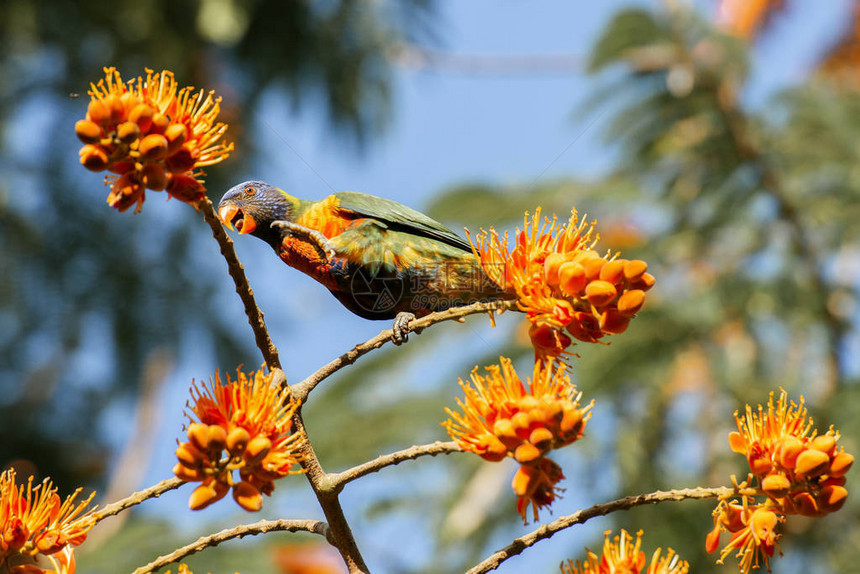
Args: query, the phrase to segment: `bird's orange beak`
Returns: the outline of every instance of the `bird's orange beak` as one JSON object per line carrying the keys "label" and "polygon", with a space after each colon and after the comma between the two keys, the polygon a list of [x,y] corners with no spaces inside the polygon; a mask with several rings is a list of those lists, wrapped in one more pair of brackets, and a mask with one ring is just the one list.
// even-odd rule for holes
{"label": "bird's orange beak", "polygon": [[253,232],[257,227],[256,221],[249,215],[243,212],[235,205],[229,204],[220,208],[219,212],[219,216],[225,226],[232,230],[234,222],[237,230],[240,234],[247,234]]}

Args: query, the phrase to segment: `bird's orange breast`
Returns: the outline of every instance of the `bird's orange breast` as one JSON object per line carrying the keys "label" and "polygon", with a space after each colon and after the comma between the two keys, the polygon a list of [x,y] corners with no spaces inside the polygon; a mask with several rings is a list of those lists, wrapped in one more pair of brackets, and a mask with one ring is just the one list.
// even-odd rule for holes
{"label": "bird's orange breast", "polygon": [[338,209],[340,201],[333,195],[314,203],[297,218],[296,223],[304,227],[320,231],[325,237],[330,238],[334,237],[342,233],[346,230],[358,224],[363,220],[350,217],[344,217],[342,211]]}

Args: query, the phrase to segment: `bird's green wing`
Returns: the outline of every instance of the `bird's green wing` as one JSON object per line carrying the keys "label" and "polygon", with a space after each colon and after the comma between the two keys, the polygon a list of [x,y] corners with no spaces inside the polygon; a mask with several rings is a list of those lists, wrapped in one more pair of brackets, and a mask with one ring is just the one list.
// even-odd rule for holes
{"label": "bird's green wing", "polygon": [[362,193],[345,191],[335,194],[339,201],[338,209],[365,218],[373,219],[381,222],[393,230],[400,231],[437,240],[464,251],[471,252],[471,245],[447,227],[424,214],[394,201]]}

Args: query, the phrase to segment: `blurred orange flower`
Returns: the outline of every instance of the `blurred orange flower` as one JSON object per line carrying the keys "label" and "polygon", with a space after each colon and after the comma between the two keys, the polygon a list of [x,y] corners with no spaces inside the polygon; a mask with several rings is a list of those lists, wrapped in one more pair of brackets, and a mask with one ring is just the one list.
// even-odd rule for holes
{"label": "blurred orange flower", "polygon": [[783,8],[784,0],[721,0],[718,10],[718,18],[726,31],[741,38],[752,39],[764,25],[769,17],[777,10]]}
{"label": "blurred orange flower", "polygon": [[853,464],[853,457],[836,444],[841,435],[831,427],[825,434],[819,435],[801,397],[799,404],[789,401],[785,391],[781,390],[776,404],[771,391],[766,409],[760,404],[755,412],[748,404],[744,416],[734,413],[738,431],[728,434],[731,450],[746,456],[751,471],[746,481],[740,485],[735,484],[737,493],[722,497],[713,514],[715,526],[706,539],[706,551],[711,552],[718,550],[721,532],[728,532],[732,539],[721,552],[720,562],[735,549],[740,563],[740,570],[745,573],[763,563],[768,566],[770,557],[779,549],[777,526],[790,515],[797,514],[818,518],[841,509],[847,498],[845,475]]}
{"label": "blurred orange flower", "polygon": [[[635,541],[627,531],[622,529],[620,536],[611,537],[611,531],[606,530],[603,548],[603,553],[601,557],[588,550],[588,559],[583,562],[569,560],[567,564],[562,564],[561,568],[562,574],[640,574],[646,563],[646,555],[641,549],[642,531],[638,531]],[[653,554],[646,574],[687,574],[689,570],[689,564],[678,557],[674,550],[668,549],[666,555],[662,555],[662,549],[658,548]]]}
{"label": "blurred orange flower", "polygon": [[10,469],[0,474],[0,570],[12,572],[55,572],[59,574],[75,574],[74,548],[84,542],[88,532],[95,523],[92,513],[94,509],[86,510],[95,493],[76,504],[75,500],[82,489],[77,490],[61,502],[56,489],[48,478],[34,488],[32,475],[28,481],[26,489],[17,485],[15,471]]}
{"label": "blurred orange flower", "polygon": [[218,163],[229,156],[234,145],[219,142],[228,127],[216,119],[220,111],[220,98],[213,98],[213,92],[195,91],[191,86],[177,90],[177,83],[172,72],[146,70],[146,77],[124,82],[116,68],[105,68],[105,78],[91,84],[90,97],[86,118],[76,122],[75,130],[78,137],[85,145],[80,149],[80,162],[91,171],[109,170],[114,174],[105,178],[111,189],[107,202],[122,212],[134,205],[139,212],[145,199],[145,190],[166,191],[172,197],[193,204],[205,197],[201,167]]}
{"label": "blurred orange flower", "polygon": [[[189,507],[195,510],[202,509],[222,498],[232,489],[234,500],[247,511],[256,511],[262,507],[262,494],[270,495],[274,488],[274,480],[304,471],[293,469],[303,461],[304,436],[292,431],[292,417],[299,405],[290,395],[288,387],[282,388],[272,384],[273,375],[257,371],[246,375],[237,369],[237,381],[232,381],[228,376],[225,384],[217,372],[209,384],[192,384],[187,442],[180,443],[176,451],[178,462],[174,468],[174,474],[185,481],[200,481],[201,485],[190,494]],[[239,480],[233,474],[238,470]]]}
{"label": "blurred orange flower", "polygon": [[472,246],[486,275],[506,292],[516,295],[519,309],[525,313],[532,326],[529,333],[538,359],[562,356],[574,338],[586,342],[596,342],[605,335],[622,333],[626,330],[631,319],[643,306],[646,291],[654,285],[654,277],[647,272],[647,264],[643,261],[601,256],[593,249],[598,239],[593,224],[581,223],[574,209],[567,223],[561,225],[556,218],[542,220],[539,207],[533,216],[525,216],[523,230],[517,230],[515,246],[509,251],[507,231],[501,238],[495,230],[478,233]]}
{"label": "blurred orange flower", "polygon": [[785,391],[781,390],[779,399],[774,405],[772,392],[766,410],[760,405],[755,413],[748,405],[744,416],[735,415],[738,431],[730,433],[729,442],[732,450],[746,456],[753,475],[757,477],[764,492],[787,514],[799,513],[809,516],[821,516],[840,509],[847,498],[845,475],[853,465],[853,456],[836,445],[841,435],[831,427],[825,434],[819,435],[813,427],[813,420],[808,417],[802,396],[799,404],[789,402]]}

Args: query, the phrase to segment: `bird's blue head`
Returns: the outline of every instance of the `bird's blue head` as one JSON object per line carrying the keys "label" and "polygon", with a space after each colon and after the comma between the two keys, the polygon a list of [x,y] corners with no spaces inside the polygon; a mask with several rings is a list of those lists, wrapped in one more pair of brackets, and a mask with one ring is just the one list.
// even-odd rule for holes
{"label": "bird's blue head", "polygon": [[263,181],[247,181],[231,188],[222,198],[219,204],[218,212],[221,220],[229,228],[235,227],[240,234],[251,234],[270,243],[279,241],[280,234],[270,227],[272,222],[280,220],[293,221],[295,204],[296,200],[281,190]]}

